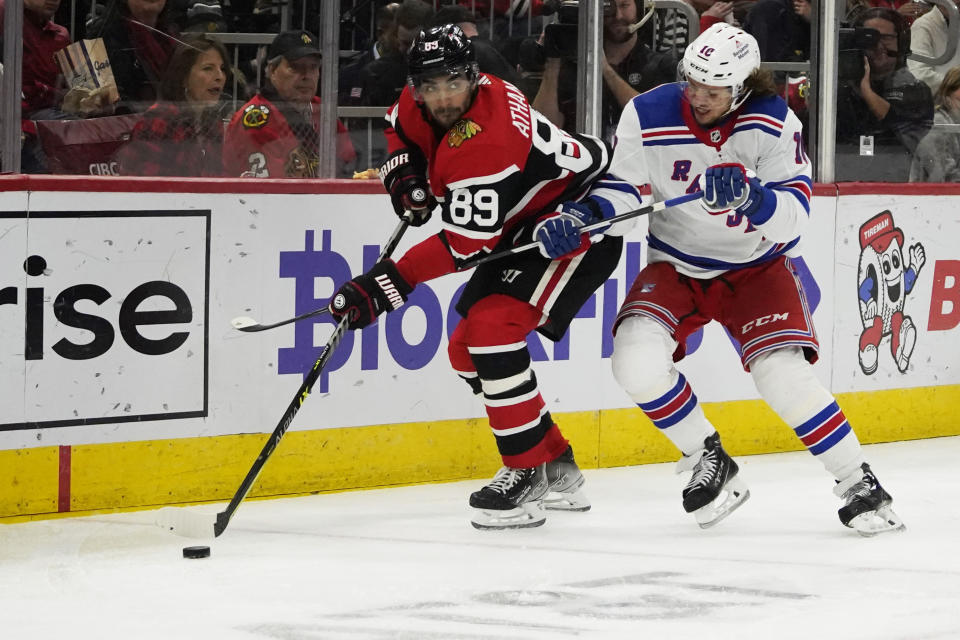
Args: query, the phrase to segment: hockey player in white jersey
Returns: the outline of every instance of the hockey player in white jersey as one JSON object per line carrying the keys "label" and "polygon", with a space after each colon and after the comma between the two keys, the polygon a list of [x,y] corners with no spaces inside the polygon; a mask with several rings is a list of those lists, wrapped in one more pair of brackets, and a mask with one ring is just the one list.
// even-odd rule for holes
{"label": "hockey player in white jersey", "polygon": [[703,198],[649,216],[649,264],[639,273],[616,319],[613,364],[615,378],[650,419],[683,453],[677,471],[692,470],[692,476],[682,493],[684,507],[705,528],[718,522],[749,498],[749,491],[737,475],[739,467],[721,447],[719,435],[705,416],[688,381],[673,365],[684,356],[687,336],[712,320],[720,322],[739,343],[742,366],[751,374],[761,396],[836,479],[835,493],[844,500],[839,515],[843,524],[867,535],[904,527],[891,508],[891,500],[864,459],[859,441],[830,392],[818,381],[810,365],[817,360],[818,343],[805,296],[790,257],[808,220],[811,191],[810,164],[803,147],[801,123],[776,92],[769,72],[761,71],[758,45],[752,36],[729,24],[719,22],[688,46],[681,65],[685,81],[663,85],[633,99],[626,107],[619,123],[611,173],[636,185],[649,184],[655,201],[702,189]]}

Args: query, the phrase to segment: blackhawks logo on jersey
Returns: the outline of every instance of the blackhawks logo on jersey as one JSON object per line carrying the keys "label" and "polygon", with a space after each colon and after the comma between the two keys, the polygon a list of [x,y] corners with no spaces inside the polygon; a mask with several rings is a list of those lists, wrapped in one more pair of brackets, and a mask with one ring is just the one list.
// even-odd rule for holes
{"label": "blackhawks logo on jersey", "polygon": [[299,145],[289,153],[284,165],[284,174],[286,177],[305,178],[310,178],[317,177],[318,173],[318,164],[319,160],[318,156],[310,154]]}
{"label": "blackhawks logo on jersey", "polygon": [[463,142],[482,132],[482,128],[476,123],[471,120],[461,120],[452,127],[448,136],[448,144],[451,148],[455,148],[461,146]]}
{"label": "blackhawks logo on jersey", "polygon": [[242,119],[242,123],[245,128],[262,128],[267,122],[269,117],[270,109],[266,106],[253,104],[245,107]]}

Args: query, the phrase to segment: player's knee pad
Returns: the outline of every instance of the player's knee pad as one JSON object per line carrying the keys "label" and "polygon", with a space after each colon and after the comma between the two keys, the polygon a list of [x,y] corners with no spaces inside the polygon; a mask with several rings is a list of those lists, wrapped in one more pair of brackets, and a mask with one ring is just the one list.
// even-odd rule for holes
{"label": "player's knee pad", "polygon": [[466,325],[464,320],[460,320],[449,339],[447,350],[449,360],[453,369],[459,373],[473,372],[473,364],[468,351],[466,341]]}
{"label": "player's knee pad", "polygon": [[793,425],[833,402],[834,398],[817,378],[812,367],[807,361],[800,347],[784,347],[759,356],[750,362],[750,371],[760,395],[775,412],[787,423]]}
{"label": "player's knee pad", "polygon": [[621,386],[635,402],[648,402],[659,397],[669,390],[674,381],[673,354],[676,348],[676,343],[664,327],[650,318],[640,316],[627,318],[619,324],[614,341],[614,351],[611,359],[613,374]]}
{"label": "player's knee pad", "polygon": [[462,341],[470,347],[487,346],[525,341],[528,334],[539,326],[543,320],[541,312],[528,303],[502,294],[494,294],[480,299],[470,309],[467,315],[458,326],[458,331],[462,329]]}

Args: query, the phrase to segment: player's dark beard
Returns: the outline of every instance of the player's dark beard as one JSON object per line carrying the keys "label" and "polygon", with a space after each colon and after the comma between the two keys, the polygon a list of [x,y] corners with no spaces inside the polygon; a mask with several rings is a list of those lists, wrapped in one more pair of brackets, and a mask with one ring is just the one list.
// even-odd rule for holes
{"label": "player's dark beard", "polygon": [[452,126],[464,113],[463,109],[459,107],[442,107],[433,111],[433,118],[440,124],[448,128]]}

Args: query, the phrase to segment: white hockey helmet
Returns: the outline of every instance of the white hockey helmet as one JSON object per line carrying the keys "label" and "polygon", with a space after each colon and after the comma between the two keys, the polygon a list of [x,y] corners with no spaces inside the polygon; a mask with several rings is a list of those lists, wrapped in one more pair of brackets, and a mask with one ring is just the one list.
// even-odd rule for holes
{"label": "white hockey helmet", "polygon": [[752,72],[760,66],[761,60],[758,43],[753,36],[739,28],[724,22],[720,22],[713,25],[701,34],[687,47],[681,63],[681,70],[683,77],[708,86],[731,87],[733,100],[730,111],[740,106],[749,96],[749,91],[744,92],[744,82]]}

